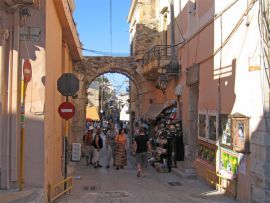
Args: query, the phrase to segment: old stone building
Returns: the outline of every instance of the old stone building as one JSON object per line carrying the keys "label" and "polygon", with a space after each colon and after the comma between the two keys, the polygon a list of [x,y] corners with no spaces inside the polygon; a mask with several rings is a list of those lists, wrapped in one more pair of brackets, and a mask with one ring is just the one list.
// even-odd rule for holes
{"label": "old stone building", "polygon": [[[58,107],[64,100],[63,96],[57,91],[57,79],[65,72],[72,72],[73,64],[76,61],[80,61],[82,57],[79,47],[80,43],[74,22],[72,17],[74,8],[74,0],[65,1],[59,0],[8,1],[2,0],[0,4],[0,96],[0,178],[0,189],[7,189],[17,188],[17,186],[30,188],[34,187],[43,189],[45,194],[47,193],[48,185],[57,183],[64,178],[63,164],[63,158],[64,154],[63,149],[64,124],[57,111]],[[28,59],[32,67],[32,71],[28,72],[32,74],[32,78],[27,84],[25,88],[22,82],[27,80],[22,74],[23,65]],[[24,145],[24,152],[20,151]],[[25,89],[25,101],[23,92]]]}
{"label": "old stone building", "polygon": [[[269,129],[266,123],[269,111],[269,96],[268,71],[269,63],[265,59],[269,57],[269,45],[266,49],[268,41],[264,39],[266,26],[263,22],[267,21],[267,17],[261,15],[261,11],[269,12],[269,7],[261,1],[205,0],[187,1],[133,0],[130,8],[128,20],[130,24],[131,53],[141,65],[136,70],[145,77],[144,86],[145,90],[142,94],[142,107],[138,115],[142,116],[156,104],[164,103],[171,99],[176,99],[175,90],[177,86],[182,88],[178,107],[182,107],[181,118],[183,127],[185,150],[185,161],[177,163],[182,175],[191,175],[195,172],[206,181],[214,185],[219,184],[227,193],[231,193],[239,200],[243,202],[269,202],[269,159],[267,158],[269,150]],[[164,79],[164,74],[169,82],[163,95],[158,86],[160,79]],[[169,71],[174,68],[175,61],[179,63],[178,70]],[[133,112],[138,107],[138,103],[134,102],[132,106]],[[131,101],[135,101],[135,94],[131,94]],[[178,59],[172,58],[174,51]],[[220,176],[222,181],[218,182]]]}

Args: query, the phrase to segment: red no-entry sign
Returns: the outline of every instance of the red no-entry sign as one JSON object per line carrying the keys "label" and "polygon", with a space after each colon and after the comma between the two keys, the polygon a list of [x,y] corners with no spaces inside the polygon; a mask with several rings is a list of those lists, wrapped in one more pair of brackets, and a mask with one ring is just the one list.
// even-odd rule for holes
{"label": "red no-entry sign", "polygon": [[73,116],[75,112],[75,108],[73,104],[69,102],[64,102],[61,104],[60,105],[58,109],[58,111],[60,115],[63,119],[67,120],[73,117]]}
{"label": "red no-entry sign", "polygon": [[31,64],[29,60],[30,59],[25,59],[23,66],[23,71],[24,81],[27,83],[31,80],[32,76],[32,71]]}

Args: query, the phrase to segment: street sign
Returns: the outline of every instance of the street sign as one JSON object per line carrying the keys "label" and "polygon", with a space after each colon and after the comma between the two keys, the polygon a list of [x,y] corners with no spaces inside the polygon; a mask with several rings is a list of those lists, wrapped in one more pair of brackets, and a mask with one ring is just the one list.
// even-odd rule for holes
{"label": "street sign", "polygon": [[29,60],[30,59],[25,59],[24,62],[23,67],[23,71],[24,81],[27,83],[31,80],[32,76],[32,71],[31,64]]}
{"label": "street sign", "polygon": [[75,108],[73,104],[69,102],[64,102],[61,104],[60,105],[58,109],[59,114],[63,119],[67,120],[71,118],[72,118],[75,112]]}
{"label": "street sign", "polygon": [[70,73],[64,73],[57,81],[57,88],[60,93],[64,96],[74,96],[79,89],[79,81],[77,77],[74,74]]}

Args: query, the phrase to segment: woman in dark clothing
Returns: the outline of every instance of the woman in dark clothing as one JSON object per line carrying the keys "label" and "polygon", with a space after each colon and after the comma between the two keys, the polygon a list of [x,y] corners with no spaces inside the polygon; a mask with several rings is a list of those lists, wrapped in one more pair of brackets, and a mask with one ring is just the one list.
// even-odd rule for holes
{"label": "woman in dark clothing", "polygon": [[147,166],[147,154],[148,156],[147,150],[150,151],[150,144],[148,138],[145,134],[145,131],[143,127],[141,127],[140,130],[139,137],[138,135],[135,139],[134,145],[134,149],[136,153],[137,169],[137,177],[139,177],[144,174],[144,168],[148,167]]}

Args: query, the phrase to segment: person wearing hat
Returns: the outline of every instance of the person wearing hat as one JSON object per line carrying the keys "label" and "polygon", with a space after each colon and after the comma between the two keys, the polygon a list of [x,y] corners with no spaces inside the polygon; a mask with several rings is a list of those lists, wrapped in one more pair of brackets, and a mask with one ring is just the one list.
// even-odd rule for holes
{"label": "person wearing hat", "polygon": [[92,165],[93,154],[94,150],[92,143],[93,143],[93,132],[94,128],[91,126],[90,125],[87,131],[87,132],[83,138],[83,140],[85,147],[86,161],[86,165],[92,164],[90,165]]}

